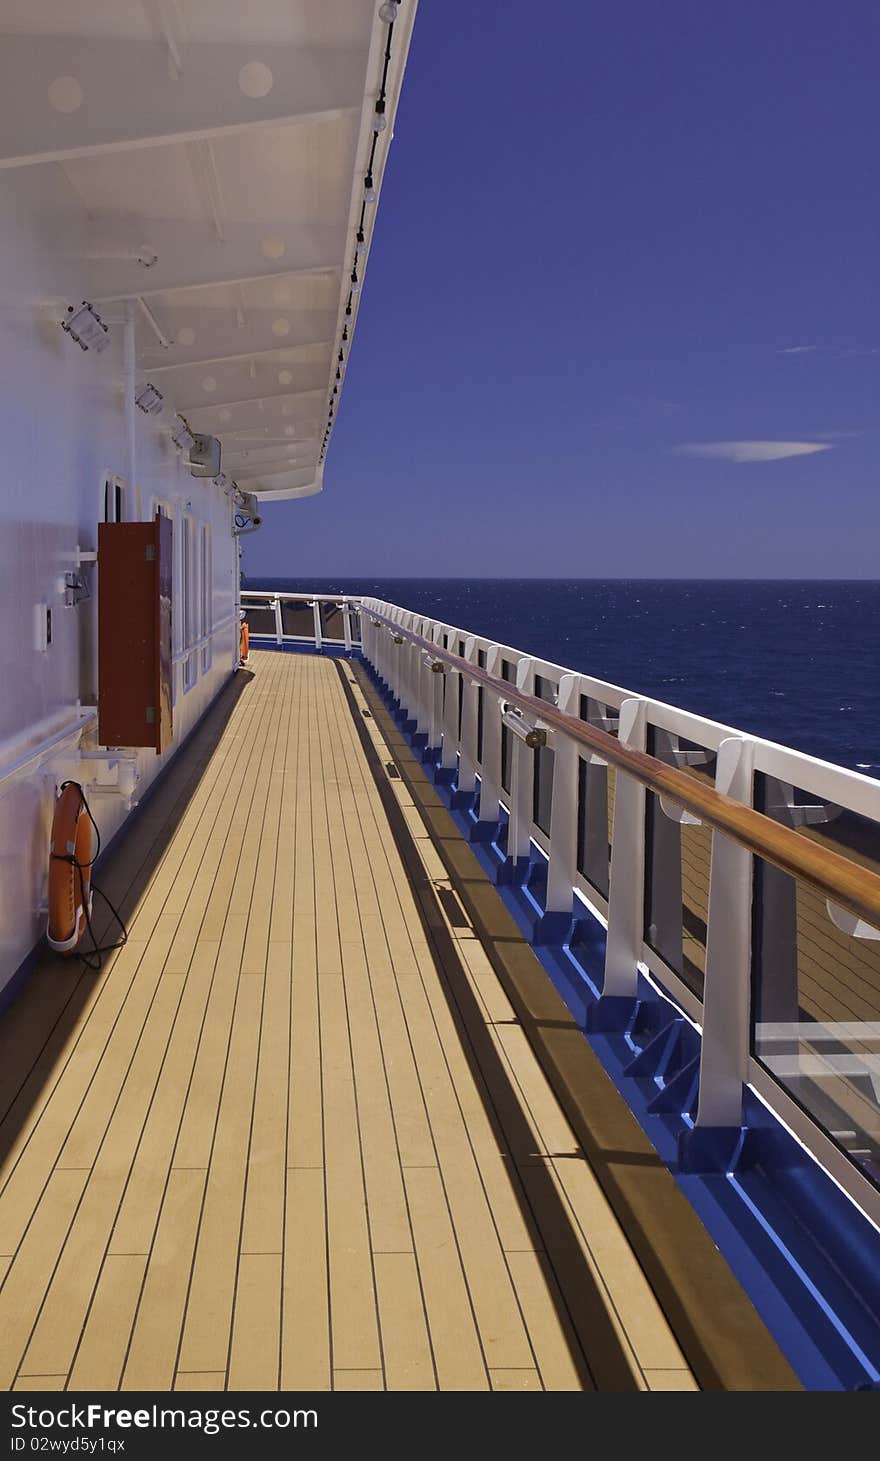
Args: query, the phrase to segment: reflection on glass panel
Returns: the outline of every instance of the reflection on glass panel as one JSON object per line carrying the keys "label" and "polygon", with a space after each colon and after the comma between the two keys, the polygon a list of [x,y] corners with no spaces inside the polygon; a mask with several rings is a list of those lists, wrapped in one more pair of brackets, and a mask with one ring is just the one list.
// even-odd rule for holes
{"label": "reflection on glass panel", "polygon": [[361,619],[360,610],[351,608],[350,613],[351,636],[353,643],[357,644],[361,643]]}
{"label": "reflection on glass panel", "polygon": [[281,609],[283,632],[285,636],[294,636],[314,640],[314,613],[311,607],[306,603],[295,601],[282,601]]}
{"label": "reflection on glass panel", "polygon": [[[501,783],[505,792],[510,792],[511,759],[511,732],[502,726],[501,739]],[[501,676],[507,682],[514,683],[516,675],[516,666],[511,662],[502,659]]]}
{"label": "reflection on glass panel", "polygon": [[243,604],[250,635],[270,635],[274,638],[276,634],[276,625],[274,609],[265,607],[254,607]]}
{"label": "reflection on glass panel", "polygon": [[[809,885],[755,859],[753,967],[753,1048],[756,1056],[799,1102],[876,1182],[880,1183],[880,938],[854,937],[845,916],[838,912],[839,928],[824,897]],[[877,823],[773,777],[758,774],[755,787],[756,807],[768,816],[816,842],[880,872],[880,828]]]}
{"label": "reflection on glass panel", "polygon": [[[613,806],[614,768],[581,759],[579,763],[579,788],[577,862],[578,870],[603,897],[608,898]],[[580,718],[592,725],[617,735],[617,716],[608,706],[583,694],[580,698]]]}
{"label": "reflection on glass panel", "polygon": [[[677,807],[662,804],[658,797],[649,792],[646,799],[647,830],[646,843],[645,940],[699,997],[703,994],[711,844],[711,831],[706,825],[676,821]],[[715,782],[716,754],[683,737],[649,725],[647,749],[652,756],[710,786]]]}
{"label": "reflection on glass panel", "polygon": [[[534,759],[533,802],[532,814],[534,823],[549,837],[550,825],[554,755],[550,746],[536,749],[533,753]],[[552,704],[556,703],[556,688],[552,681],[536,675],[534,692],[535,696]]]}

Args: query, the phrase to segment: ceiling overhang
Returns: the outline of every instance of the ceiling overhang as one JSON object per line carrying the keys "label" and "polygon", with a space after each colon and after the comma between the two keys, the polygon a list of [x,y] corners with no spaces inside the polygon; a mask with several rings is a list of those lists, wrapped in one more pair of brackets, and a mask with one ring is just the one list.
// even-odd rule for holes
{"label": "ceiling overhang", "polygon": [[166,401],[160,423],[171,431],[175,412],[184,415],[192,430],[220,436],[225,474],[264,498],[300,497],[322,490],[325,455],[337,413],[417,2],[402,0],[394,19],[375,0],[166,0],[40,0],[2,0],[0,15],[0,168],[59,167],[85,209],[84,262],[87,295],[99,310],[134,302],[138,382],[154,381]]}

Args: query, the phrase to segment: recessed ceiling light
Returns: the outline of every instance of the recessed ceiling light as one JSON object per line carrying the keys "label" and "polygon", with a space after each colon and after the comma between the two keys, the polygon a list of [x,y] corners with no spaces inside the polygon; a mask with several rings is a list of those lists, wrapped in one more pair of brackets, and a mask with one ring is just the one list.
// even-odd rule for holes
{"label": "recessed ceiling light", "polygon": [[286,250],[286,245],[283,239],[276,235],[269,235],[264,237],[261,243],[261,253],[268,259],[277,259],[283,256]]}
{"label": "recessed ceiling light", "polygon": [[217,386],[217,382],[215,378],[211,376],[206,376],[202,381],[202,387],[204,391],[210,393],[216,390]]}
{"label": "recessed ceiling light", "polygon": [[221,408],[219,412],[219,419],[223,422],[228,422],[231,418],[231,412],[226,408]]}
{"label": "recessed ceiling light", "polygon": [[177,334],[177,342],[182,345],[186,346],[190,346],[195,343],[196,333],[192,327],[187,326],[180,329]]}
{"label": "recessed ceiling light", "polygon": [[291,327],[289,319],[279,317],[273,321],[271,329],[274,335],[281,337],[287,336],[290,332]]}
{"label": "recessed ceiling light", "polygon": [[274,82],[273,74],[268,65],[258,61],[253,61],[241,66],[238,75],[238,85],[243,94],[253,99],[258,99],[267,95],[272,89]]}
{"label": "recessed ceiling light", "polygon": [[278,372],[278,379],[280,384],[285,385],[291,384],[293,378],[291,370],[283,369]]}
{"label": "recessed ceiling light", "polygon": [[84,94],[82,86],[76,78],[68,75],[55,78],[48,87],[48,99],[53,109],[64,114],[69,114],[77,110],[81,106],[84,99]]}

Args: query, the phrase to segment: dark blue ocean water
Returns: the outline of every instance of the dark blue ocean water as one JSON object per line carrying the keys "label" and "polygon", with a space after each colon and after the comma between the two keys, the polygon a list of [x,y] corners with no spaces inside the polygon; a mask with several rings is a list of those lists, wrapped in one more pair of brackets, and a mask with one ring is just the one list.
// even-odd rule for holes
{"label": "dark blue ocean water", "polygon": [[550,660],[841,764],[880,776],[880,581],[582,581],[421,579],[329,580],[250,580],[247,586],[302,591],[375,595]]}

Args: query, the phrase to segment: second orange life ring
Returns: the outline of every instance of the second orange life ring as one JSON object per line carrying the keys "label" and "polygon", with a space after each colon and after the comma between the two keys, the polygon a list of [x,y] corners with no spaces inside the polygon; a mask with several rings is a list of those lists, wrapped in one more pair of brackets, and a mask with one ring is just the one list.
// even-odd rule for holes
{"label": "second orange life ring", "polygon": [[47,942],[54,951],[68,955],[75,951],[88,925],[92,907],[91,872],[93,857],[92,826],[81,788],[76,782],[64,782],[56,800],[51,833],[48,896]]}
{"label": "second orange life ring", "polygon": [[249,656],[249,627],[247,621],[243,619],[240,629],[240,663],[246,664]]}

